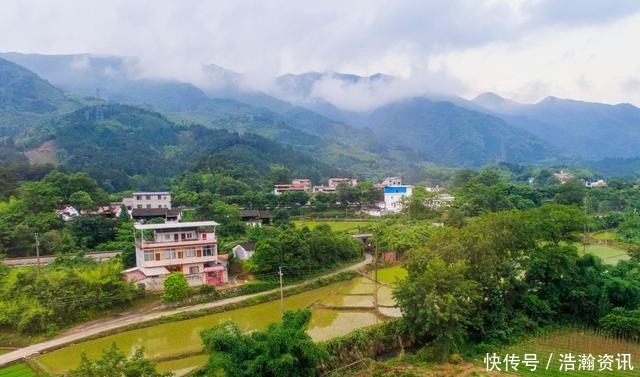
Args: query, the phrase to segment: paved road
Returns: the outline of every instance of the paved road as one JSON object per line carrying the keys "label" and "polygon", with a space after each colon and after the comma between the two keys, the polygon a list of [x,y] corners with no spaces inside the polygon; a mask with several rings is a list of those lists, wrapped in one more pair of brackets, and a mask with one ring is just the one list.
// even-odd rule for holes
{"label": "paved road", "polygon": [[[54,348],[58,348],[67,344],[78,342],[85,338],[133,324],[144,322],[162,317],[184,312],[196,311],[205,308],[212,308],[234,303],[255,297],[261,295],[278,291],[280,289],[274,289],[268,291],[225,299],[217,301],[179,308],[171,310],[145,314],[144,313],[127,315],[122,317],[108,320],[90,325],[81,325],[74,329],[70,329],[63,336],[39,343],[22,348],[0,356],[0,367],[26,358]],[[372,255],[366,254],[363,261],[351,266],[344,268],[323,276],[324,277],[331,276],[344,271],[353,270],[357,270],[372,262]],[[305,283],[303,283],[287,287],[287,290],[300,285]]]}
{"label": "paved road", "polygon": [[[0,260],[0,262],[12,267],[32,265],[36,265],[38,263],[37,258],[33,257],[28,258],[8,258]],[[87,253],[84,255],[88,258],[98,261],[102,261],[107,260],[112,258],[120,253],[120,251],[111,251],[107,252]],[[40,264],[44,265],[52,262],[55,260],[55,256],[40,256]]]}

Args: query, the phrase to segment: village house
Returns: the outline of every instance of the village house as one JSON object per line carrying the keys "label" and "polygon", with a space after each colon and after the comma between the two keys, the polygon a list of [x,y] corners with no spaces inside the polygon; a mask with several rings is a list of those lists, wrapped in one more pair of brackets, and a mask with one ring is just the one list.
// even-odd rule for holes
{"label": "village house", "polygon": [[166,222],[177,222],[181,220],[182,216],[182,208],[134,208],[130,214],[131,218],[136,222],[144,223],[152,219],[161,218]]}
{"label": "village house", "polygon": [[329,178],[328,182],[328,186],[321,185],[319,186],[314,186],[313,191],[315,193],[321,192],[324,193],[332,193],[336,192],[337,187],[341,184],[345,184],[351,187],[355,187],[358,183],[357,179],[351,178]]}
{"label": "village house", "polygon": [[341,184],[345,184],[351,187],[355,187],[358,183],[357,179],[353,178],[329,178],[328,183],[330,187],[336,187]]}
{"label": "village house", "polygon": [[218,258],[215,228],[219,224],[214,221],[201,221],[195,222],[152,224],[135,224],[136,267],[123,271],[127,280],[143,283],[151,290],[159,290],[163,288],[164,277],[171,272],[176,271],[182,272],[187,278],[189,285],[196,286],[204,284],[215,285],[222,285],[228,280],[226,267]]}
{"label": "village house", "polygon": [[244,261],[249,259],[254,255],[256,243],[254,242],[246,242],[237,245],[232,249],[233,255],[238,259]]}
{"label": "village house", "polygon": [[427,186],[425,188],[427,192],[440,192],[444,190],[443,188],[438,185],[437,185],[433,187]]}
{"label": "village house", "polygon": [[446,207],[449,207],[455,198],[453,195],[446,193],[442,193],[427,199],[426,205],[433,209],[438,209]]}
{"label": "village house", "polygon": [[131,197],[123,198],[123,203],[131,216],[132,209],[143,209],[162,208],[171,209],[171,196],[170,192],[164,191],[158,192],[134,192]]}
{"label": "village house", "polygon": [[402,181],[401,177],[386,177],[382,182],[375,185],[375,187],[381,190],[388,186],[398,186],[402,185]]}
{"label": "village house", "polygon": [[271,223],[272,214],[270,210],[244,209],[240,209],[240,217],[242,221],[246,224],[251,227],[259,227],[263,225],[263,224],[267,225]]}
{"label": "village house", "polygon": [[412,192],[413,186],[409,185],[393,185],[384,187],[384,194],[385,210],[388,212],[400,212],[402,209],[402,198],[411,196]]}
{"label": "village house", "polygon": [[312,192],[312,187],[311,180],[307,179],[295,179],[289,184],[278,184],[274,185],[274,191],[273,191],[275,195],[279,195],[284,192],[293,192],[297,191],[306,192]]}
{"label": "village house", "polygon": [[55,211],[55,212],[64,222],[71,220],[72,218],[80,215],[79,211],[74,207],[70,205],[66,205],[61,209]]}
{"label": "village house", "polygon": [[585,182],[585,186],[590,188],[607,187],[607,182],[601,179],[594,182],[587,181]]}
{"label": "village house", "polygon": [[554,174],[553,176],[562,184],[564,184],[569,181],[575,178],[575,176],[570,172],[562,170],[560,170],[560,172]]}

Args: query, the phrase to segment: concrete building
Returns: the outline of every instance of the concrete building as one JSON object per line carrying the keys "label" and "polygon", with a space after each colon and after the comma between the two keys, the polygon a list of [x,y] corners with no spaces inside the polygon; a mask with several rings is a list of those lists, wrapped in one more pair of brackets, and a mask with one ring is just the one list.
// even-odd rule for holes
{"label": "concrete building", "polygon": [[351,178],[329,178],[328,183],[329,187],[331,187],[335,188],[340,184],[346,184],[351,187],[355,187],[358,183],[357,179]]}
{"label": "concrete building", "polygon": [[254,242],[247,242],[240,244],[236,245],[232,250],[234,256],[240,260],[244,261],[249,259],[254,255],[256,243]]}
{"label": "concrete building", "polygon": [[387,177],[382,181],[381,185],[386,186],[398,186],[402,185],[402,181],[401,177]]}
{"label": "concrete building", "polygon": [[215,285],[221,285],[227,282],[227,269],[218,259],[216,234],[215,229],[218,224],[214,221],[200,221],[195,222],[152,224],[134,224],[135,231],[136,267],[125,271],[124,272],[127,279],[144,283],[149,289],[162,289],[164,276],[173,271],[183,272],[191,286],[206,284]]}
{"label": "concrete building", "polygon": [[607,182],[601,179],[598,180],[593,182],[587,181],[585,182],[585,186],[590,188],[607,187]]}
{"label": "concrete building", "polygon": [[569,181],[575,178],[575,177],[572,173],[568,171],[560,170],[560,172],[554,174],[553,176],[562,184],[564,184]]}
{"label": "concrete building", "polygon": [[170,192],[165,191],[161,192],[134,192],[130,198],[123,198],[123,203],[130,215],[133,209],[143,209],[164,208],[171,209],[171,196]]}
{"label": "concrete building", "polygon": [[289,184],[278,184],[274,185],[274,194],[279,195],[284,192],[293,192],[297,191],[304,192],[312,192],[312,187],[311,180],[307,179],[295,179]]}
{"label": "concrete building", "polygon": [[401,199],[405,197],[411,196],[413,186],[407,185],[393,185],[384,187],[384,194],[385,210],[388,212],[399,212],[402,210],[402,206]]}

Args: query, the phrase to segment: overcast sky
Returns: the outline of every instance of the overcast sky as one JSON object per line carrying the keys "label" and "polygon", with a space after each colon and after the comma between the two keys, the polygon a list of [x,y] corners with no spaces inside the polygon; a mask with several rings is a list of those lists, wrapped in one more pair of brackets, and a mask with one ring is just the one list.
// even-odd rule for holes
{"label": "overcast sky", "polygon": [[365,75],[381,72],[407,79],[393,90],[440,92],[471,97],[488,90],[523,102],[534,102],[548,95],[612,103],[630,102],[640,106],[640,0],[481,1],[477,0],[392,1],[354,0],[279,1],[91,0],[1,0],[0,5],[0,51],[51,53],[89,53],[139,56],[145,74],[196,81],[202,64],[213,63],[246,74],[258,85],[265,85],[273,76],[287,72],[336,71]]}

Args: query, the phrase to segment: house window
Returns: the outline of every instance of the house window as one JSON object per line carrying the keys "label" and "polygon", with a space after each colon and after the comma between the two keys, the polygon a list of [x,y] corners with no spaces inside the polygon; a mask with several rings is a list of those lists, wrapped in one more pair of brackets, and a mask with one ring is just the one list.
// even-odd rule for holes
{"label": "house window", "polygon": [[151,196],[150,195],[146,195],[146,199],[149,200],[151,200]]}
{"label": "house window", "polygon": [[186,235],[186,239],[192,239],[193,235],[192,233],[187,233]]}
{"label": "house window", "polygon": [[153,261],[154,259],[154,253],[152,252],[145,252],[144,255],[144,261],[148,262],[149,261]]}
{"label": "house window", "polygon": [[139,203],[137,206],[138,209],[141,209],[142,207],[141,203],[140,205]]}
{"label": "house window", "polygon": [[189,267],[189,273],[192,274],[198,274],[199,272],[199,267],[197,266],[192,266],[194,267]]}
{"label": "house window", "polygon": [[170,241],[171,239],[171,234],[164,234],[164,240]]}
{"label": "house window", "polygon": [[166,250],[164,253],[164,259],[174,259],[176,258],[176,254],[175,249],[166,249]]}
{"label": "house window", "polygon": [[141,200],[141,196],[139,195],[137,195],[136,198],[136,200]]}
{"label": "house window", "polygon": [[147,208],[152,208],[151,205],[152,204],[147,204]]}
{"label": "house window", "polygon": [[212,256],[213,254],[213,250],[211,246],[204,246],[203,249],[203,255],[206,256]]}
{"label": "house window", "polygon": [[161,200],[161,195],[157,195],[157,199],[160,200]]}
{"label": "house window", "polygon": [[132,206],[126,206],[127,210],[131,210],[132,208]]}
{"label": "house window", "polygon": [[186,256],[189,257],[194,257],[196,256],[196,252],[195,248],[187,248],[186,251]]}

